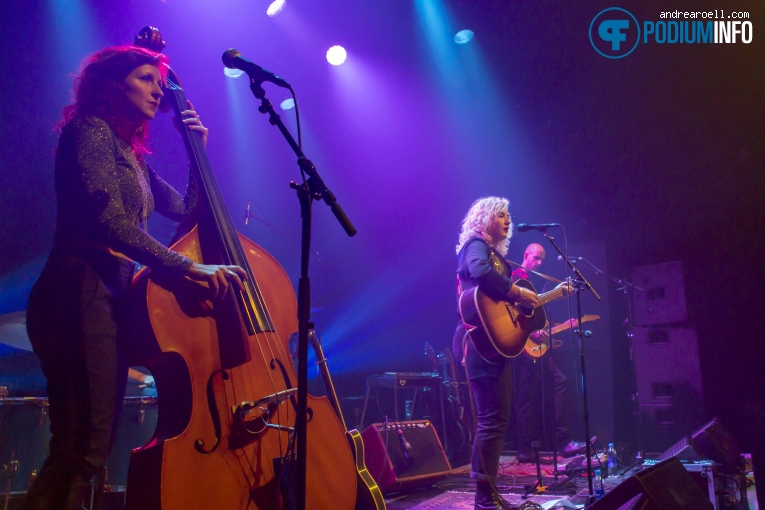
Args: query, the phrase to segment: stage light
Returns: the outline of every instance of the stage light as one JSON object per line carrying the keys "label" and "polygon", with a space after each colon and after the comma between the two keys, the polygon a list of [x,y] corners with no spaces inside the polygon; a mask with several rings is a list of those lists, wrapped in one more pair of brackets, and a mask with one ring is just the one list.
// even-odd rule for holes
{"label": "stage light", "polygon": [[340,65],[344,63],[347,57],[347,53],[345,49],[341,46],[335,45],[328,50],[326,56],[329,63],[333,65]]}
{"label": "stage light", "polygon": [[267,15],[271,17],[275,16],[280,13],[286,4],[286,0],[274,0],[269,6],[267,10]]}
{"label": "stage light", "polygon": [[454,42],[461,45],[466,44],[472,40],[474,36],[474,32],[468,29],[458,31],[454,38]]}
{"label": "stage light", "polygon": [[286,111],[291,109],[295,107],[294,99],[292,98],[288,98],[283,101],[280,104],[281,109]]}
{"label": "stage light", "polygon": [[224,73],[227,77],[235,79],[245,74],[244,71],[237,69],[233,69],[224,67]]}

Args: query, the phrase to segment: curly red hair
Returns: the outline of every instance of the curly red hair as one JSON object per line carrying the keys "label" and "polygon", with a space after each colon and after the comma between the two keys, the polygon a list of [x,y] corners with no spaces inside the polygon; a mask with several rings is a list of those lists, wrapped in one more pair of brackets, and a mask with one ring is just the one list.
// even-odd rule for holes
{"label": "curly red hair", "polygon": [[[113,98],[117,95],[123,93],[120,88],[126,77],[136,68],[146,64],[156,65],[159,69],[162,79],[166,77],[169,61],[166,56],[141,47],[124,45],[104,48],[83,60],[79,74],[73,80],[73,102],[63,109],[59,129],[79,115],[93,115],[98,116],[109,122],[114,120],[114,113],[110,111]],[[148,138],[148,120],[142,122],[134,134],[131,143],[135,152],[139,157],[149,152],[147,148]]]}

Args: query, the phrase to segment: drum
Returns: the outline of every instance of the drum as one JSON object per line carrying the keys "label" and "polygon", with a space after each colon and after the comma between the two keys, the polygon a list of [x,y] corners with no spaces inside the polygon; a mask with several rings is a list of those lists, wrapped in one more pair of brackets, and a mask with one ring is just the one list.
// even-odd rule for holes
{"label": "drum", "polygon": [[48,398],[28,397],[0,398],[0,464],[2,468],[2,476],[0,476],[0,493],[5,495],[10,486],[10,493],[27,491],[47,456],[50,437],[48,414]]}
{"label": "drum", "polygon": [[[0,494],[4,495],[10,481],[10,493],[26,492],[34,479],[48,454],[48,446],[50,439],[47,398],[28,397],[0,398],[0,479]],[[104,491],[110,492],[125,492],[131,450],[144,445],[152,438],[157,423],[158,409],[156,397],[125,397],[112,451],[108,457]]]}
{"label": "drum", "polygon": [[122,411],[116,433],[115,441],[107,461],[104,491],[109,492],[124,492],[127,484],[127,477],[131,451],[148,443],[154,434],[158,417],[157,397],[127,396],[124,400]]}

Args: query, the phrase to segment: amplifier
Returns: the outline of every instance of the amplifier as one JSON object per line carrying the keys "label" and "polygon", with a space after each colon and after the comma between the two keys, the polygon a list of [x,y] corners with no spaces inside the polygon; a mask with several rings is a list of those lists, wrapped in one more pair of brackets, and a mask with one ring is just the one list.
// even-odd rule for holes
{"label": "amplifier", "polygon": [[396,492],[413,488],[429,485],[443,478],[451,472],[451,467],[432,423],[427,420],[375,423],[366,428],[362,433],[365,452],[365,462],[368,470],[379,486],[383,493]]}

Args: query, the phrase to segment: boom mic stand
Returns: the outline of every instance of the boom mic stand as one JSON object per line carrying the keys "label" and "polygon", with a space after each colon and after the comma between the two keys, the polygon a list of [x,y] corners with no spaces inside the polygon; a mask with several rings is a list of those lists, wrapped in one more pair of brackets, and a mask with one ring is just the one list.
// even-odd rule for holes
{"label": "boom mic stand", "polygon": [[643,453],[641,437],[642,425],[638,388],[633,326],[634,324],[634,308],[633,291],[637,290],[642,292],[644,289],[633,284],[626,279],[620,279],[610,275],[599,268],[586,258],[581,257],[577,260],[585,261],[597,274],[602,274],[607,278],[618,285],[617,290],[624,294],[627,306],[626,328],[626,335],[629,341],[629,352],[631,364],[631,381],[633,393],[631,394],[632,408],[632,413],[635,420],[637,451],[636,458],[632,464],[623,468],[621,474],[625,473],[636,466],[642,464],[643,460],[642,452]]}
{"label": "boom mic stand", "polygon": [[307,404],[307,360],[309,331],[313,326],[310,322],[310,282],[308,274],[310,255],[312,208],[312,200],[323,200],[329,207],[349,237],[354,236],[357,231],[336,201],[335,197],[322,180],[312,162],[308,160],[265,95],[265,91],[262,87],[263,80],[250,77],[250,88],[254,96],[262,102],[258,109],[261,113],[269,115],[269,122],[278,127],[288,143],[298,157],[298,162],[304,182],[300,184],[292,181],[289,186],[296,191],[300,203],[301,213],[301,267],[298,291],[298,391],[295,429],[297,444],[297,469],[295,510],[305,510],[306,500],[307,450],[307,430],[306,426]]}
{"label": "boom mic stand", "polygon": [[583,288],[589,289],[599,301],[601,298],[592,286],[581,273],[577,267],[576,268],[557,245],[554,238],[547,233],[547,227],[543,227],[541,230],[542,235],[546,238],[574,272],[576,277],[573,281],[575,287],[574,291],[577,298],[577,317],[579,326],[577,334],[579,338],[579,353],[583,407],[583,411],[585,434],[587,468],[588,488],[588,496],[585,507],[591,505],[595,500],[593,485],[590,436],[588,405],[587,395],[584,345],[584,330],[581,326],[582,322],[581,299],[581,292]]}

